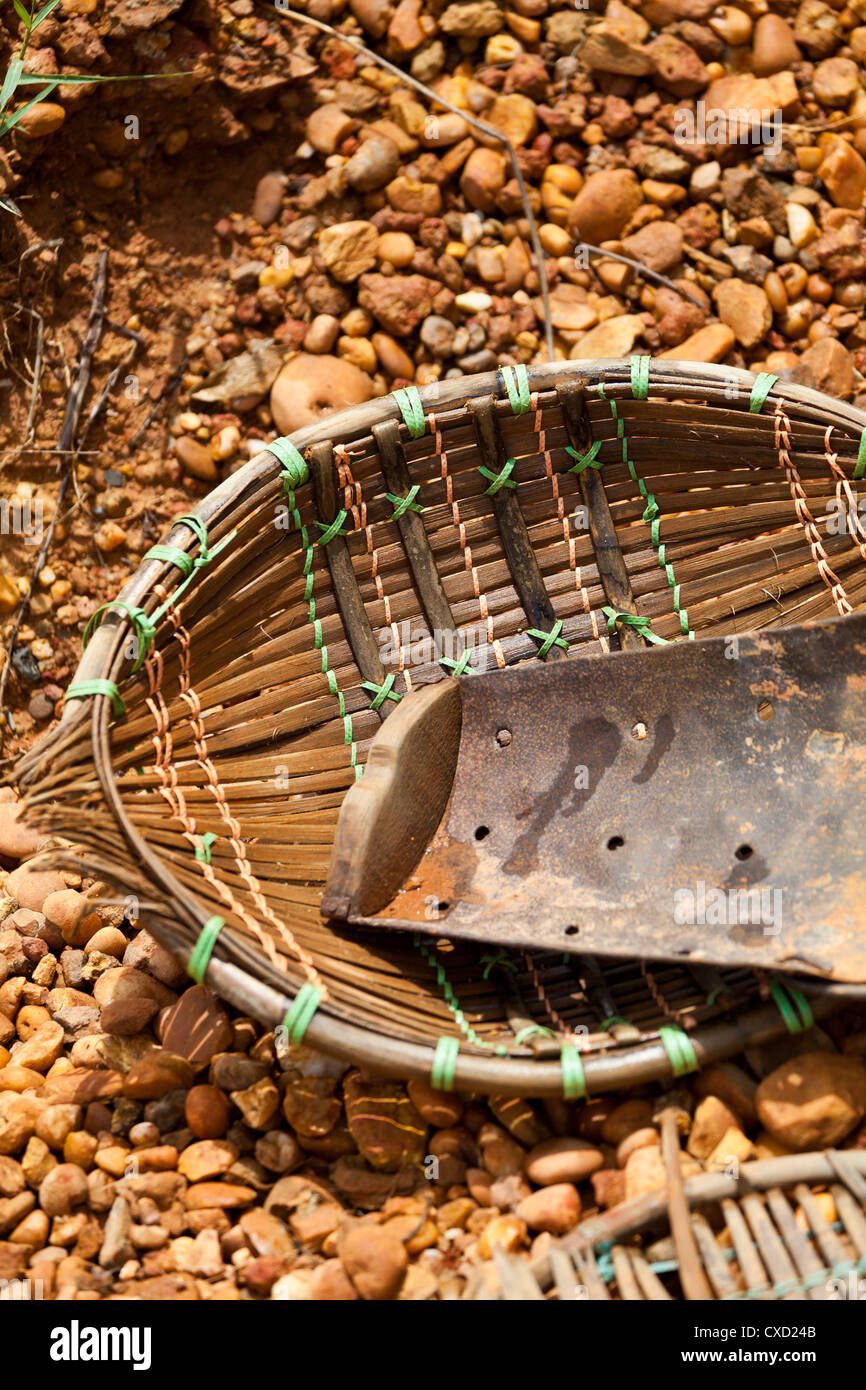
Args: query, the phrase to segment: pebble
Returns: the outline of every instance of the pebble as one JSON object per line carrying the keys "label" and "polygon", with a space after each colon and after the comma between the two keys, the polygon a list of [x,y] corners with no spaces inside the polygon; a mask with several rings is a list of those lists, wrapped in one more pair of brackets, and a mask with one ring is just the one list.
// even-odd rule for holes
{"label": "pebble", "polygon": [[817,175],[822,180],[833,203],[838,207],[856,210],[861,209],[866,193],[866,162],[854,148],[842,139],[838,139],[828,151],[818,168]]}
{"label": "pebble", "polygon": [[393,1172],[414,1162],[421,1162],[424,1155],[427,1127],[402,1085],[388,1082],[375,1083],[363,1080],[359,1072],[351,1072],[343,1080],[347,1126],[360,1151],[375,1170]]}
{"label": "pebble", "polygon": [[462,171],[460,182],[461,191],[469,207],[485,213],[493,211],[498,196],[504,187],[508,176],[506,158],[497,150],[478,146],[470,155]]}
{"label": "pebble", "polygon": [[377,1301],[395,1299],[405,1279],[409,1259],[402,1241],[382,1228],[361,1223],[355,1226],[346,1233],[339,1242],[339,1259],[345,1273],[361,1299]]}
{"label": "pebble", "polygon": [[20,804],[12,800],[0,800],[0,857],[15,860],[25,859],[35,855],[43,836],[25,823],[22,817]]}
{"label": "pebble", "polygon": [[414,374],[414,364],[411,357],[405,351],[390,335],[383,333],[373,333],[371,340],[382,368],[389,377],[410,380]]}
{"label": "pebble", "polygon": [[370,400],[372,389],[370,378],[358,368],[341,358],[325,354],[298,353],[282,370],[276,379],[271,392],[270,409],[276,426],[282,435],[287,435],[319,420],[325,414]]}
{"label": "pebble", "polygon": [[335,316],[328,314],[318,314],[313,318],[307,330],[303,344],[305,352],[316,354],[323,353],[330,353],[337,339],[340,327],[339,321]]}
{"label": "pebble", "polygon": [[600,1150],[585,1140],[568,1136],[562,1136],[549,1139],[533,1147],[525,1157],[524,1172],[532,1183],[542,1186],[582,1182],[603,1165],[604,1159]]}
{"label": "pebble", "polygon": [[306,123],[306,137],[315,150],[324,155],[333,155],[338,146],[351,132],[354,124],[352,118],[335,103],[326,103],[312,112]]}
{"label": "pebble", "polygon": [[640,315],[625,314],[612,317],[599,324],[581,337],[577,344],[569,354],[572,359],[594,359],[619,358],[629,355],[644,327],[643,320]]}
{"label": "pebble", "polygon": [[53,1168],[43,1179],[39,1188],[39,1201],[41,1209],[49,1216],[53,1217],[67,1215],[77,1206],[87,1201],[89,1189],[86,1176],[80,1167],[72,1163],[62,1163]]}
{"label": "pebble", "polygon": [[524,1198],[516,1208],[516,1213],[532,1231],[562,1235],[577,1226],[581,1213],[581,1199],[576,1187],[568,1180],[546,1186]]}
{"label": "pebble", "polygon": [[223,1091],[212,1085],[202,1084],[194,1086],[186,1093],[184,1111],[186,1122],[193,1135],[199,1140],[209,1140],[219,1138],[225,1134],[230,1120],[230,1106]]}
{"label": "pebble", "polygon": [[752,64],[754,73],[760,77],[767,77],[789,68],[803,58],[795,39],[793,30],[783,17],[773,14],[762,14],[756,19],[752,47]]}
{"label": "pebble", "polygon": [[642,195],[639,183],[632,170],[612,169],[591,174],[573,203],[568,218],[569,228],[588,243],[597,245],[604,241],[617,239],[642,202]]}
{"label": "pebble", "polygon": [[318,244],[324,262],[331,274],[339,281],[350,284],[377,263],[378,231],[372,223],[361,221],[346,221],[324,229],[320,234]]}
{"label": "pebble", "polygon": [[219,1177],[228,1172],[239,1156],[237,1148],[231,1143],[222,1139],[204,1139],[193,1143],[183,1150],[177,1161],[177,1170],[192,1183]]}
{"label": "pebble", "polygon": [[166,1051],[186,1059],[196,1071],[209,1064],[216,1054],[225,1051],[232,1041],[232,1029],[228,1015],[213,993],[205,985],[195,985],[185,990],[177,1002],[171,1006],[160,1022],[160,1039]]}
{"label": "pebble", "polygon": [[687,1143],[688,1152],[697,1159],[704,1160],[712,1153],[728,1130],[740,1127],[739,1116],[722,1100],[712,1095],[706,1097],[699,1102],[694,1113]]}
{"label": "pebble", "polygon": [[732,330],[738,342],[746,348],[754,348],[772,328],[773,313],[769,300],[763,289],[758,286],[733,277],[719,282],[713,293],[720,320]]}
{"label": "pebble", "polygon": [[797,380],[802,372],[808,385],[814,383],[816,388],[838,399],[850,400],[855,390],[855,370],[851,353],[836,338],[828,337],[818,341],[802,353],[798,365],[792,373],[792,379]]}
{"label": "pebble", "polygon": [[657,272],[669,272],[682,261],[684,240],[682,230],[674,223],[663,221],[654,221],[632,235],[623,239],[622,246],[623,253]]}
{"label": "pebble", "polygon": [[719,362],[725,357],[734,345],[736,340],[733,332],[726,324],[712,324],[696,332],[678,346],[657,354],[663,358],[673,358],[686,361],[707,362]]}
{"label": "pebble", "polygon": [[35,912],[43,911],[43,905],[49,896],[60,891],[67,891],[63,876],[56,871],[34,868],[31,861],[12,871],[5,882],[5,893],[17,902],[19,906]]}
{"label": "pebble", "polygon": [[280,212],[284,190],[284,181],[278,173],[271,172],[262,176],[257,183],[251,210],[251,218],[263,227],[267,227],[277,220]]}
{"label": "pebble", "polygon": [[17,121],[16,132],[29,139],[41,139],[55,133],[63,125],[66,115],[65,108],[54,102],[42,101],[36,103]]}
{"label": "pebble", "polygon": [[837,1147],[856,1127],[866,1114],[866,1065],[858,1058],[823,1052],[811,1052],[786,1060],[759,1084],[755,1099],[758,1118],[769,1134],[791,1151],[800,1152]]}
{"label": "pebble", "polygon": [[399,151],[393,141],[380,135],[365,140],[344,167],[344,175],[349,186],[357,191],[365,193],[382,188],[396,177],[401,167]]}

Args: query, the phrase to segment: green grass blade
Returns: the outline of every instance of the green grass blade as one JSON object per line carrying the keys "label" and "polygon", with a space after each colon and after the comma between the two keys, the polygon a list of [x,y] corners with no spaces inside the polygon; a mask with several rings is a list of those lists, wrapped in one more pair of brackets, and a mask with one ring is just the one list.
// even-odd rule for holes
{"label": "green grass blade", "polygon": [[50,14],[58,5],[61,0],[49,0],[36,15],[33,20],[31,27],[31,31],[36,29]]}
{"label": "green grass blade", "polygon": [[56,89],[57,81],[53,80],[46,85],[41,91],[28,102],[9,115],[4,115],[0,121],[0,136],[4,135],[11,129],[16,126],[27,112],[48,96]]}
{"label": "green grass blade", "polygon": [[[108,76],[104,75],[66,75],[60,74],[52,78],[54,85],[69,85],[93,83],[133,82],[151,80],[161,80],[174,77],[188,77],[194,74],[184,72],[175,73]],[[20,74],[19,85],[24,86],[31,86],[45,80],[44,75],[25,73]]]}
{"label": "green grass blade", "polygon": [[32,16],[20,1],[22,0],[13,0],[15,10],[19,17],[23,22],[28,33],[32,30],[33,24]]}
{"label": "green grass blade", "polygon": [[13,59],[6,73],[0,91],[0,113],[4,110],[18,85],[22,70],[22,62],[18,59]]}

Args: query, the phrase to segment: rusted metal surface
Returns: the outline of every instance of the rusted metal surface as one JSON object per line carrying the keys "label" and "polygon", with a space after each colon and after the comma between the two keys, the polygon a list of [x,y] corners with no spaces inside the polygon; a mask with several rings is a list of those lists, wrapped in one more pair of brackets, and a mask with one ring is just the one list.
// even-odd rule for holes
{"label": "rusted metal surface", "polygon": [[862,829],[866,768],[866,614],[825,623],[546,664],[526,665],[461,680],[463,719],[453,791],[439,828],[395,900],[356,922],[514,946],[788,970],[851,983],[866,981],[866,839]]}

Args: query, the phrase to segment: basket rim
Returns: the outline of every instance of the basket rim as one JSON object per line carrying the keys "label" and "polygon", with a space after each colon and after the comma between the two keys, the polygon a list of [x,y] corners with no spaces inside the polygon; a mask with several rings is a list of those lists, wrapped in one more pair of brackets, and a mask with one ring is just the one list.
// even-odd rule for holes
{"label": "basket rim", "polygon": [[[51,740],[90,716],[95,771],[105,800],[126,843],[145,873],[172,904],[182,905],[185,917],[203,927],[208,913],[157,856],[126,815],[114,782],[109,748],[110,700],[97,694],[88,712],[85,699],[69,699]],[[363,1060],[388,1073],[430,1079],[435,1045],[409,1042],[330,1016],[323,1010],[316,1013],[304,1036],[313,1046],[350,1061]],[[460,1050],[453,1078],[454,1088],[523,1096],[562,1095],[561,1062],[487,1056]],[[672,1063],[661,1041],[652,1041],[621,1051],[583,1059],[587,1095],[672,1076]],[[740,1014],[737,1019],[704,1024],[688,1035],[701,1065],[736,1054],[751,1041],[770,1041],[785,1032],[785,1025],[774,1003]],[[726,406],[746,412],[756,374],[743,369],[664,358],[651,361],[651,385],[669,392],[737,387],[737,397],[725,396]],[[214,540],[246,496],[277,480],[281,465],[265,444],[262,451],[206,495],[189,513],[204,522]],[[279,1025],[292,1001],[269,984],[213,954],[205,978],[217,993],[272,1027]],[[393,393],[331,415],[287,437],[299,451],[326,440],[353,441],[366,436],[376,424],[403,420]],[[104,677],[120,678],[130,621],[128,615],[112,605],[83,654],[72,680],[79,682]],[[576,359],[527,368],[530,393],[550,391],[565,378],[617,388],[630,384],[629,359]],[[504,396],[499,370],[434,383],[418,389],[425,413],[456,410],[480,395]],[[798,406],[817,421],[866,432],[866,412],[807,386],[783,382],[785,406]],[[144,559],[113,602],[139,606],[166,570],[165,561]],[[191,952],[157,913],[148,920],[154,935],[187,966]],[[811,1003],[815,1019],[824,1018],[843,1005],[846,996],[828,992]],[[182,521],[171,528],[163,542],[182,548],[191,545],[192,533]],[[769,405],[775,394],[775,383],[766,398]]]}

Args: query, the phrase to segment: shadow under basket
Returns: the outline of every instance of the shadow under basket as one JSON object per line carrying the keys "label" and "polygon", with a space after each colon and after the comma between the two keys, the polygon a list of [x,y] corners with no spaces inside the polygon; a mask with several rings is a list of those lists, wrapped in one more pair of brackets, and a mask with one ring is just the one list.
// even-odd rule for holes
{"label": "shadow under basket", "polygon": [[515,368],[413,388],[337,414],[271,446],[225,480],[148,555],[116,601],[94,616],[60,726],[23,758],[15,774],[36,825],[75,844],[75,862],[128,898],[128,910],[201,981],[296,1045],[300,1041],[385,1073],[429,1078],[438,1088],[575,1098],[685,1073],[788,1030],[802,1032],[863,988],[792,964],[768,971],[747,944],[736,959],[676,959],[673,952],[536,948],[530,936],[487,945],[451,934],[437,903],[417,930],[389,931],[321,917],[341,803],[361,777],[372,741],[393,709],[433,682],[479,680],[520,664],[560,666],[590,657],[612,666],[626,652],[691,641],[842,619],[864,606],[866,539],[859,529],[855,490],[866,465],[866,414],[803,387],[723,367],[636,358]]}

